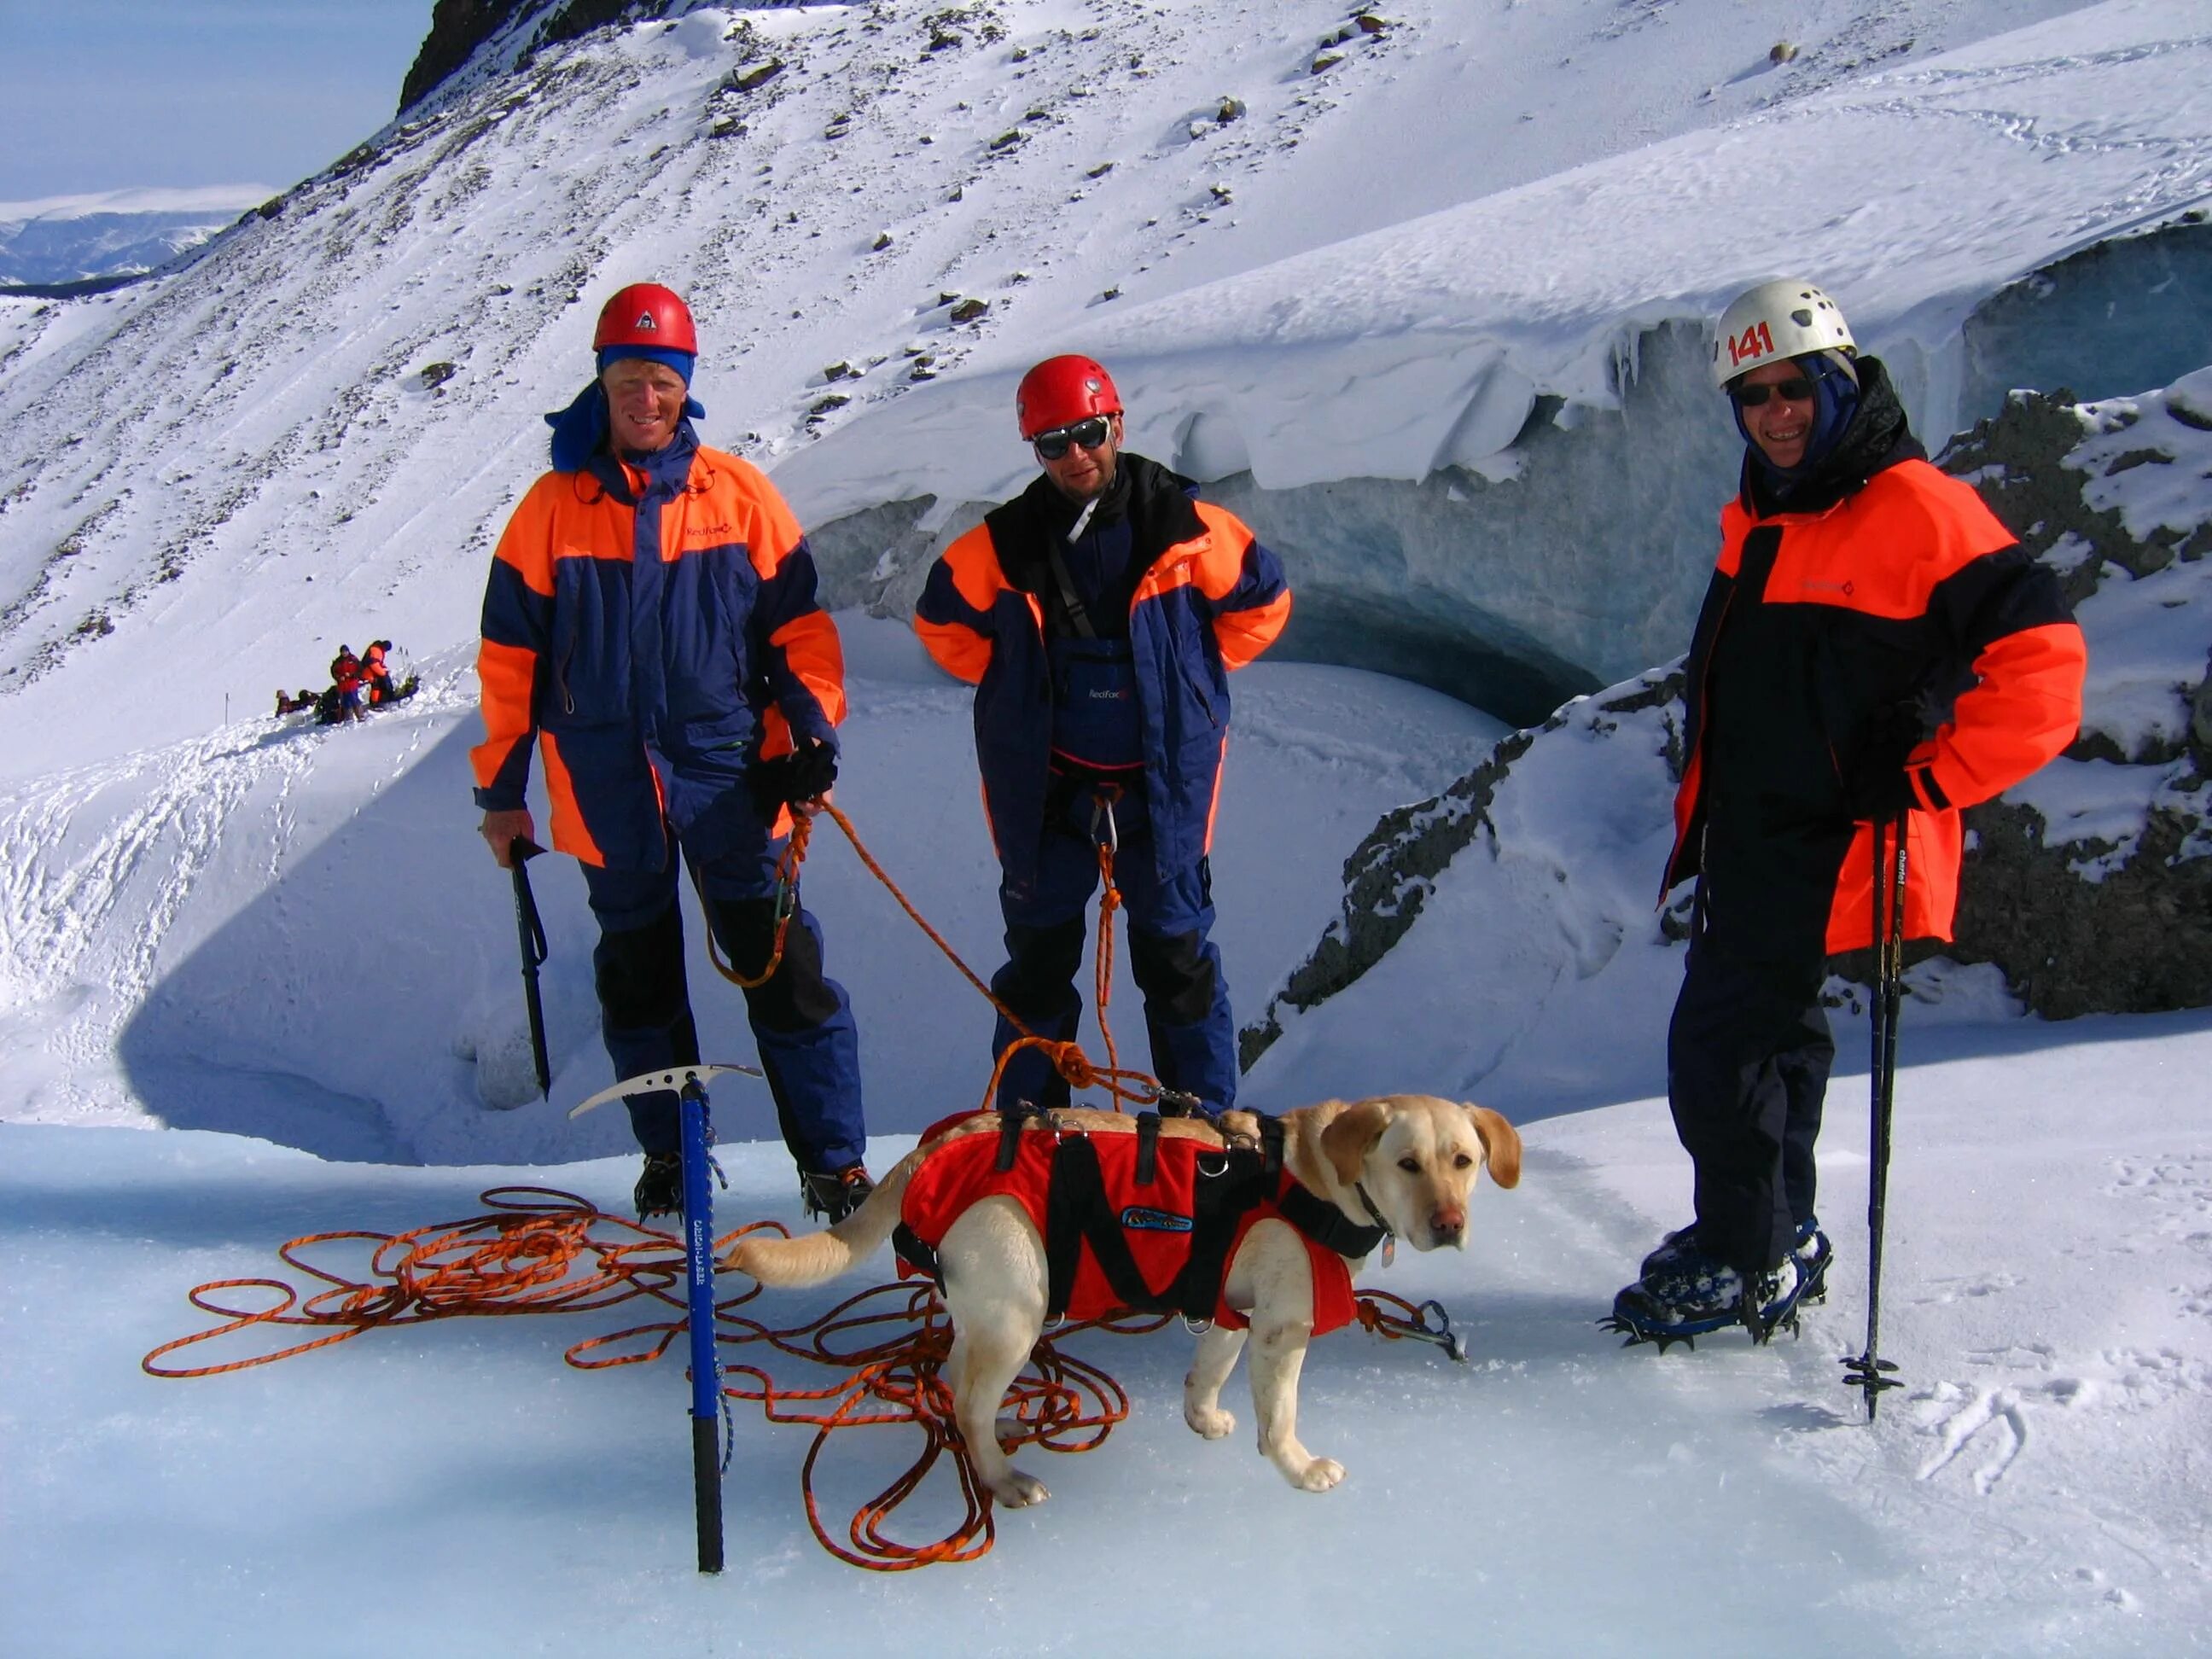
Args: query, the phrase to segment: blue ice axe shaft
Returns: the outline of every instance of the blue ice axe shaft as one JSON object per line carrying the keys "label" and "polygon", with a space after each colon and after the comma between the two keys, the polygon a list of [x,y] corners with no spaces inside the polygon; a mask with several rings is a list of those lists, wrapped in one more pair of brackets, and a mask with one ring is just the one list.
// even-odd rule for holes
{"label": "blue ice axe shaft", "polygon": [[687,1321],[692,1390],[692,1443],[699,1571],[719,1574],[724,1564],[718,1430],[720,1419],[720,1372],[717,1352],[708,1109],[705,1079],[722,1073],[761,1075],[757,1068],[741,1065],[684,1066],[623,1079],[569,1109],[570,1119],[630,1094],[674,1089],[678,1094],[680,1160],[682,1164]]}
{"label": "blue ice axe shaft", "polygon": [[698,1568],[702,1573],[720,1573],[724,1565],[719,1433],[720,1419],[721,1377],[717,1351],[712,1204],[707,1133],[707,1097],[697,1077],[687,1080],[679,1096],[679,1107],[691,1397],[692,1445]]}

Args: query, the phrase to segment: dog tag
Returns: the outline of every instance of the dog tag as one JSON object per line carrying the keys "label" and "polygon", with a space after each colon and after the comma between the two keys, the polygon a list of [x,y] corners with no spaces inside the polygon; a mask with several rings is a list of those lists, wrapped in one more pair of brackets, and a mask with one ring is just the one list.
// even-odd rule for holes
{"label": "dog tag", "polygon": [[1386,1235],[1382,1251],[1382,1264],[1386,1270],[1394,1264],[1395,1254],[1395,1235]]}

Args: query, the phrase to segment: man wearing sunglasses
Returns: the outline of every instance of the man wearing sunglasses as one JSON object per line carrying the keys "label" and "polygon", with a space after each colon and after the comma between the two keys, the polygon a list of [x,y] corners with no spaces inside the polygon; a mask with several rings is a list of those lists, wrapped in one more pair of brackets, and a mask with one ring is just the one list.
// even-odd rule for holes
{"label": "man wearing sunglasses", "polygon": [[[1213,923],[1208,850],[1231,713],[1227,673],[1258,658],[1282,629],[1291,602],[1278,562],[1232,514],[1196,498],[1194,485],[1153,461],[1121,450],[1124,410],[1110,375],[1091,359],[1066,355],[1035,365],[1017,389],[1018,426],[1042,471],[1029,488],[953,543],[933,568],[916,611],[916,632],[939,665],[976,686],[975,723],[987,814],[1002,870],[1000,896],[1008,958],[994,980],[994,994],[1036,1034],[1073,1038],[1083,1009],[1076,985],[1103,846],[1111,851],[1158,1079],[1212,1113],[1233,1104],[1237,1082],[1236,1035]],[[1064,1105],[1070,1091],[1040,1051],[1025,1048],[1006,1065],[999,1101]],[[994,1057],[1018,1035],[1003,1018],[994,1032]]]}
{"label": "man wearing sunglasses", "polygon": [[1738,493],[1722,514],[1723,547],[1686,659],[1685,757],[1667,885],[1697,878],[1686,974],[1668,1033],[1668,1097],[1679,1138],[1693,1161],[1695,1220],[1662,1242],[1615,1301],[1615,1321],[1633,1337],[1673,1339],[1744,1322],[1759,1340],[1823,1290],[1832,1250],[1816,1219],[1814,1146],[1834,1048],[1820,999],[1827,956],[1874,943],[1875,827],[1904,823],[1908,857],[1903,938],[1951,939],[1963,840],[1959,809],[1996,796],[2057,756],[2076,732],[2086,656],[2053,574],[2031,560],[1970,487],[1929,465],[1879,359],[1859,354],[1840,310],[1819,288],[1794,279],[1765,283],[1740,295],[1719,321],[1711,372],[1747,443]]}

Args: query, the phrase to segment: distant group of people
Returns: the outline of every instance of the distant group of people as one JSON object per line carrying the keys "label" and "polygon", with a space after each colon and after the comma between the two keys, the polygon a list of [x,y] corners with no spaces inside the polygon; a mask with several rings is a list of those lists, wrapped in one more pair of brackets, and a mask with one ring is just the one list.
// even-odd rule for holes
{"label": "distant group of people", "polygon": [[319,725],[361,721],[366,709],[404,700],[410,687],[397,683],[388,658],[394,647],[388,638],[372,641],[359,656],[342,642],[330,665],[331,684],[320,693],[304,687],[295,696],[279,688],[275,695],[276,716],[313,709]]}
{"label": "distant group of people", "polygon": [[[1737,1318],[1768,1327],[1821,1285],[1832,1250],[1815,1218],[1813,1148],[1833,1046],[1819,998],[1826,957],[1871,939],[1874,826],[1896,824],[1911,852],[1903,911],[1906,937],[1949,939],[1962,844],[1960,808],[1996,796],[2059,753],[2077,725],[2085,653],[2058,586],[1964,485],[1929,465],[1878,359],[1861,355],[1832,300],[1794,279],[1751,289],[1722,318],[1712,372],[1746,444],[1715,577],[1691,647],[1685,765],[1668,881],[1697,881],[1687,970],[1668,1042],[1669,1102],[1695,1173],[1695,1218],[1651,1253],[1614,1311],[1638,1334],[1682,1334]],[[693,319],[676,293],[645,283],[617,293],[598,319],[595,378],[550,423],[552,465],[514,513],[494,556],[478,665],[487,739],[471,753],[483,836],[503,867],[536,833],[525,799],[532,742],[544,753],[554,847],[580,859],[600,936],[593,961],[605,1046],[622,1078],[698,1061],[677,902],[679,860],[690,866],[716,939],[745,976],[768,966],[775,937],[777,858],[793,823],[830,803],[845,704],[841,649],[800,526],[757,468],[697,441]],[[1017,424],[1041,476],[951,544],[928,574],[914,625],[933,658],[975,688],[975,730],[1006,932],[997,998],[1040,1036],[1072,1037],[1083,1007],[1076,985],[1102,847],[1114,850],[1156,1076],[1212,1115],[1236,1099],[1236,1030],[1216,946],[1209,851],[1230,717],[1228,674],[1264,653],[1285,626],[1291,599],[1277,558],[1185,477],[1122,447],[1124,406],[1111,376],[1092,359],[1059,356],[1033,367],[1017,391]],[[853,1008],[823,967],[821,928],[793,894],[793,924],[775,973],[744,992],[763,1063],[808,1207],[836,1222],[870,1191]],[[646,1165],[635,1194],[641,1216],[681,1208],[676,1096],[663,1091],[628,1099]],[[1000,1103],[1065,1102],[1068,1086],[1033,1049],[1006,1066]],[[994,1055],[1018,1035],[1000,1018]]]}

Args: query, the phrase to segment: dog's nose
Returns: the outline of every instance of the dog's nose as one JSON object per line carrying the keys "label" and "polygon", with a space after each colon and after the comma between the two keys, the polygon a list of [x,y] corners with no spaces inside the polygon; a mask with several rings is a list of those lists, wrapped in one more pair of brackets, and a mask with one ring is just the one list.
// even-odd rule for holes
{"label": "dog's nose", "polygon": [[1456,1244],[1462,1241],[1466,1225],[1465,1211],[1455,1207],[1444,1207],[1433,1212],[1431,1220],[1431,1229],[1435,1243],[1439,1246]]}

